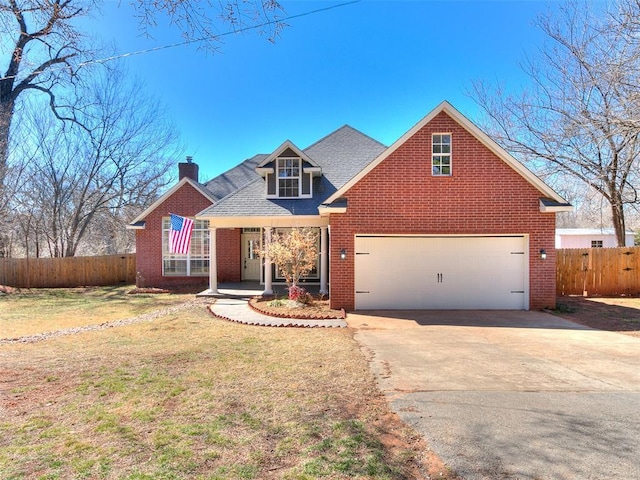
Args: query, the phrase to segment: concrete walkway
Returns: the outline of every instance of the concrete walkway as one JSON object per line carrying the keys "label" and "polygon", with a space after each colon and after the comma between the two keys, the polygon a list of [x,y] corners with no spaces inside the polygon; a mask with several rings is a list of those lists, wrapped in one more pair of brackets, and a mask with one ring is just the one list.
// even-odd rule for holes
{"label": "concrete walkway", "polygon": [[251,325],[277,327],[304,327],[308,328],[319,327],[347,327],[347,322],[343,319],[332,319],[326,320],[279,318],[264,315],[257,312],[250,308],[246,299],[240,298],[218,298],[215,303],[209,306],[210,311],[217,317],[223,319],[243,324]]}

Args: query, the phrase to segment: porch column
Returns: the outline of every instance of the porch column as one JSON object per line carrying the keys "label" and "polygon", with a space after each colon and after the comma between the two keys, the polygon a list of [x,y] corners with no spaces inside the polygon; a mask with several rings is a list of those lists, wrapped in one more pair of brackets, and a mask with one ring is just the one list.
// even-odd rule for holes
{"label": "porch column", "polygon": [[[262,295],[273,295],[272,278],[272,266],[271,259],[269,255],[265,255],[264,260],[264,274],[265,288]],[[269,246],[271,242],[271,227],[265,227],[265,251],[268,251]]]}
{"label": "porch column", "polygon": [[320,274],[320,285],[319,294],[328,294],[328,285],[327,281],[328,271],[328,228],[326,225],[321,227],[320,257],[321,255]]}
{"label": "porch column", "polygon": [[218,294],[217,285],[217,261],[216,238],[216,227],[210,227],[209,231],[210,235],[209,243],[210,259],[209,287],[209,294]]}

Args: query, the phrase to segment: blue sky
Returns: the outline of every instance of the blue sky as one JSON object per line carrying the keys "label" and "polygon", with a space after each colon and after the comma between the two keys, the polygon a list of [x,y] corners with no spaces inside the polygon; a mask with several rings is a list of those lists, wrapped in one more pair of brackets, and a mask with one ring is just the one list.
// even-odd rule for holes
{"label": "blue sky", "polygon": [[[129,57],[124,61],[129,73],[145,83],[151,92],[163,102],[171,119],[180,131],[187,155],[192,155],[200,166],[201,180],[210,179],[256,153],[270,153],[288,138],[302,149],[346,123],[386,144],[391,144],[443,100],[447,100],[472,120],[477,120],[479,112],[467,94],[473,79],[500,81],[515,90],[526,81],[517,64],[540,45],[544,37],[534,25],[535,17],[549,8],[549,3],[542,1],[363,1],[291,20],[275,44],[253,33],[225,37],[219,53],[207,54],[192,44]],[[104,16],[96,19],[96,31],[105,41],[114,41],[118,52],[129,52],[177,42],[181,38],[176,30],[161,28],[154,31],[154,41],[140,36],[136,22],[126,7],[109,1],[104,9]],[[286,14],[295,15],[341,3],[337,2],[282,1]]]}

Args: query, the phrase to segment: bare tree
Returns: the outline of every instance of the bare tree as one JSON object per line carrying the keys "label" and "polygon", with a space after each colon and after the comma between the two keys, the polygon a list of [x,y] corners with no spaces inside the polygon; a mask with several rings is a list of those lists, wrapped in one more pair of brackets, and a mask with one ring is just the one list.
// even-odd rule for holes
{"label": "bare tree", "polygon": [[256,30],[273,42],[285,25],[278,17],[284,10],[277,0],[208,0],[200,2],[189,0],[130,0],[131,4],[134,8],[139,21],[140,27],[144,34],[152,36],[153,28],[157,26],[159,18],[164,14],[171,24],[175,25],[181,32],[186,42],[197,42],[204,48],[208,50],[216,50],[220,45],[222,35],[228,33],[227,28],[233,32],[242,32],[250,29]]}
{"label": "bare tree", "polygon": [[89,1],[73,0],[58,1],[46,0],[0,0],[0,32],[3,38],[0,44],[4,73],[0,80],[0,186],[3,179],[7,164],[10,129],[18,98],[26,91],[37,91],[45,94],[53,113],[61,118],[68,118],[66,113],[62,113],[56,97],[55,89],[58,85],[72,83],[78,71],[78,58],[84,58],[88,50],[87,45],[83,45],[83,36],[73,21],[86,14],[93,4]]}
{"label": "bare tree", "polygon": [[[14,162],[6,166],[4,183],[0,185],[0,221],[0,257],[11,257],[25,252],[21,247],[22,242],[17,239],[25,238],[24,229],[31,230],[32,226],[32,221],[24,222],[27,212],[21,212],[20,219],[16,219],[14,210],[15,200],[19,194],[31,181],[27,172],[27,167],[30,163],[34,154],[25,141],[17,141],[11,147],[15,157],[20,158],[21,162]],[[29,211],[29,217],[33,216]]]}
{"label": "bare tree", "polygon": [[[554,186],[557,192],[571,204],[575,209],[571,212],[562,212],[558,214],[556,222],[558,228],[571,228],[588,227],[604,229],[612,226],[611,212],[608,203],[602,195],[594,189],[588,186],[582,181],[570,175],[564,174],[559,174],[554,177]],[[627,224],[628,222],[629,212],[625,212],[625,218]]]}
{"label": "bare tree", "polygon": [[96,213],[91,226],[80,243],[76,251],[76,255],[88,256],[97,255],[110,255],[135,252],[135,231],[129,229],[123,228],[130,220],[140,214],[148,205],[127,205],[120,208],[105,209]]}
{"label": "bare tree", "polygon": [[[81,136],[88,132],[99,146],[100,135],[111,128],[108,124],[111,119],[101,118],[106,124],[92,122],[88,113],[92,106],[78,101],[82,98],[82,82],[95,73],[88,66],[95,63],[97,54],[88,35],[80,29],[80,18],[97,12],[101,0],[0,0],[0,209],[6,214],[15,191],[21,191],[18,185],[8,185],[8,177],[18,182],[25,178],[20,172],[26,168],[27,158],[17,150],[24,142],[23,138],[12,139],[15,115],[19,112],[21,102],[37,97],[54,117],[71,127],[50,127],[56,129],[61,128],[60,135],[67,142],[73,143],[73,134]],[[283,25],[278,19],[281,6],[274,0],[221,0],[202,2],[187,0],[130,0],[139,17],[141,28],[149,33],[158,22],[167,19],[181,31],[186,40],[197,41],[206,48],[215,49],[220,40],[218,33],[227,28],[236,31],[256,28],[273,40]],[[14,238],[5,238],[8,226],[2,219],[0,223],[0,255],[8,255],[15,245]],[[73,241],[62,249],[69,253],[76,250]],[[77,223],[80,236],[85,234],[79,217]],[[93,187],[101,188],[110,182]]]}
{"label": "bare tree", "polygon": [[95,223],[120,214],[126,209],[146,207],[156,199],[159,192],[169,181],[168,172],[178,154],[176,147],[177,134],[164,120],[160,106],[145,94],[143,84],[127,84],[121,71],[106,71],[104,76],[78,88],[84,104],[77,114],[84,128],[58,122],[44,111],[31,107],[31,135],[26,137],[35,152],[26,169],[29,182],[14,199],[16,212],[31,212],[30,224],[38,233],[38,244],[46,246],[51,256],[74,256],[91,229],[100,227]]}
{"label": "bare tree", "polygon": [[559,14],[542,16],[538,23],[549,41],[533,59],[524,63],[523,68],[530,80],[530,87],[518,94],[508,94],[502,86],[490,87],[481,82],[475,82],[472,95],[486,115],[484,127],[496,140],[542,175],[551,179],[560,172],[577,178],[601,194],[609,205],[618,243],[624,246],[625,218],[624,205],[638,203],[638,158],[640,154],[640,104],[638,95],[640,64],[640,47],[630,31],[630,18],[640,19],[640,6],[636,0],[626,0],[614,11],[603,12],[604,5],[599,4],[592,8],[588,2],[571,2],[561,5]]}
{"label": "bare tree", "polygon": [[301,228],[295,228],[274,234],[271,241],[261,253],[261,257],[269,257],[276,265],[276,267],[285,280],[289,288],[290,298],[295,295],[295,289],[302,278],[309,274],[316,265],[318,257],[318,230],[309,227]]}
{"label": "bare tree", "polygon": [[[73,86],[83,65],[90,64],[95,56],[88,39],[78,27],[78,19],[95,11],[100,1],[94,0],[0,0],[0,66],[3,72],[0,78],[0,187],[1,189],[7,166],[10,130],[18,100],[27,90],[44,94],[53,114],[61,120],[78,121],[72,105],[60,101],[59,88]],[[254,27],[269,35],[272,41],[284,25],[277,20],[281,7],[275,0],[223,0],[200,2],[189,0],[131,0],[139,18],[142,29],[148,33],[157,25],[159,17],[166,16],[170,22],[180,29],[187,40],[198,40],[202,45],[214,48],[220,43],[219,32],[226,27],[239,31]]]}

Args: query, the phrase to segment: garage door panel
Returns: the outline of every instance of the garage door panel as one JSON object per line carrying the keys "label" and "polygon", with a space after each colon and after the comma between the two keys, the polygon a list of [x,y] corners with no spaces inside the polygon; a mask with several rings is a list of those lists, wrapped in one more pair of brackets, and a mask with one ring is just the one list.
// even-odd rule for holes
{"label": "garage door panel", "polygon": [[409,309],[523,309],[526,305],[525,239],[521,236],[511,237],[448,237],[356,236],[356,255],[355,264],[356,286],[356,309],[404,308]]}

